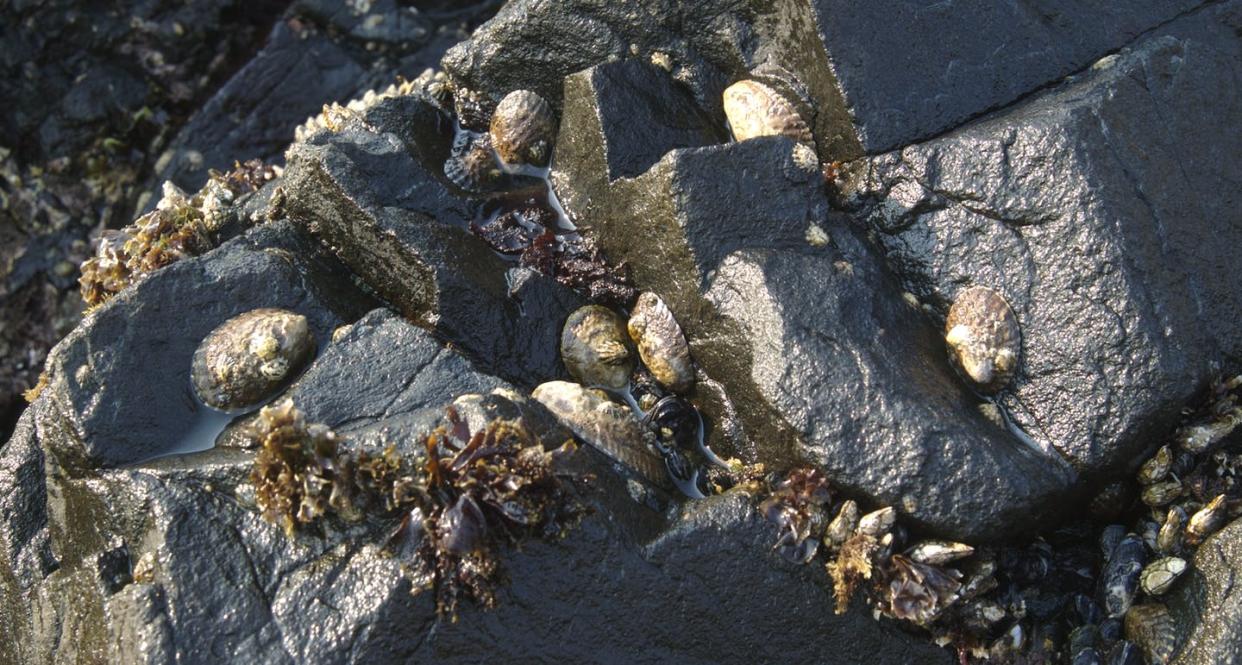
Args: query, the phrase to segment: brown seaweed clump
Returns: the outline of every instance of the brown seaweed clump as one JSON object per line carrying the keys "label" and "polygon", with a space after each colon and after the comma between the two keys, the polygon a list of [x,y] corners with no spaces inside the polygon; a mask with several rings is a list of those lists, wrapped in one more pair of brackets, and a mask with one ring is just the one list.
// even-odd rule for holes
{"label": "brown seaweed clump", "polygon": [[780,535],[774,549],[778,549],[784,557],[797,563],[805,563],[815,556],[820,544],[820,536],[828,523],[826,508],[831,499],[831,492],[826,479],[821,472],[815,469],[796,469],[776,485],[770,496],[760,503],[758,510],[769,521],[777,525],[780,530]]}
{"label": "brown seaweed clump", "polygon": [[[414,448],[423,454],[402,454],[392,444],[379,453],[344,450],[337,436],[323,425],[309,425],[290,399],[263,409],[251,435],[260,447],[250,478],[256,489],[256,503],[267,520],[282,525],[291,538],[300,525],[310,525],[331,514],[344,520],[378,519],[397,526],[386,529],[388,549],[434,589],[438,612],[454,617],[460,597],[466,596],[488,609],[495,605],[495,590],[503,578],[497,548],[533,537],[559,538],[586,512],[573,486],[582,479],[557,468],[559,460],[575,450],[572,440],[551,451],[520,421],[495,419],[473,434],[451,406],[446,412],[451,426],[437,428]],[[415,585],[414,594],[425,590],[425,585]]]}
{"label": "brown seaweed clump", "polygon": [[571,439],[550,452],[520,421],[493,420],[484,430],[470,434],[464,423],[457,421],[452,432],[433,434],[425,440],[428,455],[426,465],[429,502],[406,517],[405,529],[422,535],[421,543],[414,551],[434,581],[437,609],[440,613],[455,617],[458,600],[464,594],[487,609],[495,606],[494,590],[501,580],[495,547],[534,537],[553,539],[562,537],[586,511],[564,480],[575,478],[556,470],[557,460],[570,454],[577,448]]}

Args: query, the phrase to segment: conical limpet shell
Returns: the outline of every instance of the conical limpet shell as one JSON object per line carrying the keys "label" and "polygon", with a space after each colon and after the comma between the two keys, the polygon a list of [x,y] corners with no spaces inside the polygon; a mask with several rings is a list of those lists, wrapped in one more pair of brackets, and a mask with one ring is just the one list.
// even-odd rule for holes
{"label": "conical limpet shell", "polygon": [[639,296],[628,323],[628,333],[635,343],[642,361],[661,385],[674,392],[685,394],[693,387],[695,377],[687,342],[681,328],[664,302],[655,293],[645,292]]}
{"label": "conical limpet shell", "polygon": [[491,118],[490,131],[493,146],[500,158],[508,164],[531,164],[537,166],[546,166],[552,147],[557,124],[550,105],[536,93],[526,90],[518,90],[508,94],[497,107]]}
{"label": "conical limpet shell", "polygon": [[768,85],[752,80],[741,80],[724,90],[723,101],[724,110],[734,137],[739,141],[764,136],[785,135],[803,144],[813,144],[814,139],[807,123],[788,100]]}
{"label": "conical limpet shell", "polygon": [[455,140],[449,158],[445,161],[444,172],[446,177],[464,190],[477,193],[495,188],[500,182],[504,174],[492,148],[489,135],[472,135],[462,131]]}
{"label": "conical limpet shell", "polygon": [[1017,368],[1020,350],[1020,329],[1016,317],[1004,298],[994,290],[984,287],[972,287],[960,293],[950,308],[946,322],[946,339],[953,362],[980,388],[991,391],[998,390],[1008,382]]}
{"label": "conical limpet shell", "polygon": [[597,305],[589,305],[578,309],[567,318],[561,335],[561,353],[566,368],[570,375],[583,384],[617,390],[623,389],[628,385],[630,374],[634,366],[634,357],[627,343],[626,330],[621,318],[610,309]]}
{"label": "conical limpet shell", "polygon": [[287,310],[263,308],[243,313],[224,322],[205,337],[194,354],[191,367],[191,380],[196,393],[205,404],[217,409],[229,411],[253,406],[268,398],[288,379],[295,375],[311,357],[315,348],[315,341],[310,332],[306,317]]}

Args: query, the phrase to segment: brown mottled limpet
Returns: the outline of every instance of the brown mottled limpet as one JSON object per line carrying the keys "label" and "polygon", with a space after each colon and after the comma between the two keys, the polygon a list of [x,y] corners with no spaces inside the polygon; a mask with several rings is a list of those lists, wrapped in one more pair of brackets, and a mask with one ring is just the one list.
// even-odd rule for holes
{"label": "brown mottled limpet", "polygon": [[741,80],[728,87],[723,94],[724,110],[734,137],[739,141],[765,136],[785,135],[803,144],[813,144],[814,138],[807,123],[788,100],[772,87],[754,80]]}
{"label": "brown mottled limpet", "polygon": [[510,93],[500,102],[492,116],[490,124],[490,133],[493,147],[501,159],[508,164],[530,164],[536,166],[545,166],[551,153],[557,123],[550,105],[539,95],[528,90],[517,90]]}
{"label": "brown mottled limpet", "polygon": [[693,387],[695,376],[687,342],[680,326],[667,306],[659,296],[650,292],[643,292],[638,298],[628,323],[628,331],[637,348],[643,362],[658,382],[671,391],[684,394]]}
{"label": "brown mottled limpet", "polygon": [[206,336],[194,353],[191,366],[191,378],[196,394],[207,406],[226,411],[241,409],[259,404],[270,396],[309,361],[316,346],[305,316],[281,309],[262,308],[245,312],[226,321]]}
{"label": "brown mottled limpet", "polygon": [[1011,379],[1018,365],[1020,350],[1020,329],[1017,319],[1009,305],[999,293],[987,287],[971,287],[960,293],[950,308],[946,322],[946,339],[952,360],[978,388],[989,391],[999,390]]}

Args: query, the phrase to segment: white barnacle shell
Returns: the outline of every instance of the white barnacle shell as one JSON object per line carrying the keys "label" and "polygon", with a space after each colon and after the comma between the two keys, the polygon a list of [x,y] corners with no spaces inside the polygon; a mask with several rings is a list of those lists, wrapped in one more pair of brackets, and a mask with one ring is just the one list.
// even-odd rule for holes
{"label": "white barnacle shell", "polygon": [[1149,564],[1144,568],[1140,578],[1142,590],[1150,595],[1155,596],[1165,593],[1172,585],[1187,569],[1187,561],[1178,557],[1164,557]]}
{"label": "white barnacle shell", "polygon": [[315,345],[306,317],[287,310],[263,308],[245,312],[226,321],[206,336],[195,351],[191,365],[191,378],[196,394],[207,405],[220,410],[231,411],[256,405],[269,397],[308,362],[313,354]]}
{"label": "white barnacle shell", "polygon": [[859,521],[858,532],[867,535],[872,536],[877,538],[886,533],[894,526],[896,519],[896,512],[894,508],[889,506],[877,510],[862,516]]}
{"label": "white barnacle shell", "polygon": [[657,381],[666,388],[677,393],[686,393],[694,384],[694,371],[689,352],[688,344],[680,326],[665,303],[655,293],[645,292],[639,296],[627,326],[630,337],[636,344],[640,357]]}
{"label": "white barnacle shell", "polygon": [[945,339],[950,349],[950,358],[978,388],[992,391],[998,390],[1008,382],[1017,368],[1020,350],[1020,328],[1014,313],[1002,296],[992,289],[984,287],[971,287],[960,294],[951,306],[946,320]]}
{"label": "white barnacle shell", "polygon": [[617,390],[625,388],[634,365],[634,358],[628,345],[625,327],[620,317],[610,309],[599,305],[587,305],[573,312],[567,319],[562,330],[561,343],[562,358],[566,368],[572,377],[583,384]]}
{"label": "white barnacle shell", "polygon": [[907,556],[913,560],[921,563],[939,565],[947,563],[970,556],[975,552],[974,548],[966,544],[940,540],[924,540],[915,545],[907,552]]}
{"label": "white barnacle shell", "polygon": [[556,123],[551,106],[538,94],[528,90],[516,90],[504,96],[492,116],[489,129],[493,146],[501,159],[510,164],[530,164],[541,167],[547,163],[553,145]]}
{"label": "white barnacle shell", "polygon": [[754,80],[740,80],[724,90],[723,101],[724,110],[734,137],[739,141],[765,136],[785,135],[800,143],[812,144],[814,139],[807,123],[788,100],[772,87]]}

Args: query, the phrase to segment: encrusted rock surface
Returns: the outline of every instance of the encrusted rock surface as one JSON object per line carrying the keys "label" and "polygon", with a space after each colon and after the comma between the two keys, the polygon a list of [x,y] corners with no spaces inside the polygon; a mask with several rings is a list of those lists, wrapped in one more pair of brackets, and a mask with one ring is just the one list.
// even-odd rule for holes
{"label": "encrusted rock surface", "polygon": [[262,307],[285,308],[306,316],[316,338],[323,339],[338,325],[355,320],[375,302],[353,288],[343,268],[288,222],[280,222],[248,233],[203,256],[180,261],[129,288],[92,313],[52,351],[48,364],[47,398],[63,418],[64,436],[48,443],[64,465],[109,466],[131,464],[194,444],[180,439],[189,435],[206,410],[194,399],[189,378],[190,361],[200,341],[221,323],[243,312]]}
{"label": "encrusted rock surface", "polygon": [[[238,62],[204,64],[203,41],[232,7],[207,12],[166,70],[148,40],[177,33],[178,14],[133,24],[139,43],[112,24],[47,86],[53,92],[0,121],[0,137],[25,136],[15,150],[0,149],[3,179],[0,260],[5,311],[29,307],[43,320],[58,319],[37,289],[72,285],[75,271],[49,269],[87,252],[67,230],[138,208],[138,182],[169,177],[193,189],[211,169],[256,156],[287,163],[283,173],[256,165],[234,177],[257,180],[220,214],[207,252],[160,267],[99,306],[51,352],[46,385],[0,451],[0,646],[0,662],[470,662],[497,652],[514,661],[947,663],[977,649],[1034,660],[1055,641],[1098,567],[1085,498],[1109,480],[1123,498],[1135,467],[1172,434],[1182,409],[1198,409],[1209,380],[1242,371],[1239,195],[1242,112],[1242,0],[1142,0],[1123,8],[1056,0],[1004,3],[801,0],[513,1],[441,59],[447,78],[415,77],[498,2],[298,2],[275,7],[233,38],[270,37],[225,85],[214,87]],[[684,330],[697,372],[685,398],[703,413],[706,442],[733,466],[706,475],[735,489],[691,502],[584,445],[568,459],[590,513],[562,538],[504,548],[496,609],[462,602],[455,621],[440,613],[427,579],[386,551],[400,516],[391,511],[348,522],[343,512],[267,523],[252,483],[256,413],[213,414],[193,399],[189,359],[204,334],[241,311],[278,306],[308,317],[318,355],[280,394],[356,453],[427,456],[427,434],[517,417],[551,449],[571,434],[528,392],[565,374],[558,343],[565,318],[588,301],[566,283],[624,311],[639,290],[658,294]],[[962,540],[979,554],[962,567],[998,565],[1003,607],[972,597],[950,611],[1000,611],[977,636],[946,635],[957,655],[878,613],[894,610],[891,581],[905,594],[927,591],[894,571],[895,553],[929,536]],[[445,161],[463,137],[450,94],[484,108],[519,88],[546,97],[560,126],[549,173],[519,169],[467,191],[445,176]],[[1235,654],[1238,522],[1209,538],[1165,598],[1188,641],[1182,661],[1197,665]],[[994,396],[976,393],[948,360],[943,318],[957,294],[974,285],[995,289],[1011,306],[1021,329],[1018,371]],[[816,135],[814,148],[779,135],[732,143],[720,103],[723,89],[747,77],[788,98]],[[810,465],[825,494],[793,529],[816,565],[789,564],[757,503],[787,470]],[[55,29],[5,42],[0,65],[17,72],[17,55],[35,52],[42,72],[92,13],[68,13],[60,24],[22,3],[0,11]],[[900,513],[888,539],[820,543],[830,494],[873,515]],[[869,570],[875,554],[874,609],[834,598],[824,560]],[[140,103],[200,64],[204,69],[174,118],[133,119]],[[541,234],[540,253],[523,251],[559,205],[591,244]],[[56,145],[82,147],[73,160],[125,151],[132,160],[36,164]],[[1032,651],[1016,655],[1005,646],[1017,611]],[[559,274],[558,242],[580,248],[578,274]],[[101,63],[117,44],[136,50],[137,62]],[[100,128],[120,127],[127,142],[93,143]],[[409,537],[451,541],[442,522]],[[107,177],[73,183],[88,164]]]}
{"label": "encrusted rock surface", "polygon": [[[951,662],[946,652],[857,611],[840,617],[824,610],[832,600],[824,579],[813,570],[792,568],[769,550],[776,531],[755,512],[746,496],[735,494],[697,504],[683,515],[656,512],[668,500],[620,477],[587,448],[579,452],[581,470],[595,473],[594,512],[570,537],[555,543],[534,542],[504,554],[509,583],[495,611],[464,610],[457,621],[437,620],[431,594],[410,595],[412,581],[395,560],[371,545],[391,527],[377,522],[329,523],[322,533],[304,532],[292,542],[247,505],[246,481],[254,453],[231,446],[119,468],[66,473],[40,450],[61,419],[47,398],[29,410],[1,455],[0,511],[0,588],[15,601],[0,608],[0,634],[18,649],[0,654],[0,663],[76,658],[114,662],[213,662],[218,659],[272,663],[398,662],[410,659],[473,663],[480,653],[502,650],[515,660],[537,660],[550,654],[595,661],[662,662],[672,657],[705,664],[734,658],[759,659],[772,652],[811,661],[826,649],[846,655],[844,662]],[[352,445],[376,450],[391,442],[406,451],[444,417],[439,401],[448,390],[489,388],[493,380],[469,372],[463,357],[439,348],[426,332],[379,311],[362,319],[329,346],[290,394],[348,432]],[[379,348],[421,359],[404,365],[392,362],[390,375],[359,395],[362,403],[391,403],[382,412],[342,413],[323,397],[338,390],[350,372],[365,373]],[[502,413],[538,408],[492,398]],[[738,595],[738,588],[765,589],[763,594]],[[409,392],[416,383],[426,384],[422,396]]]}

